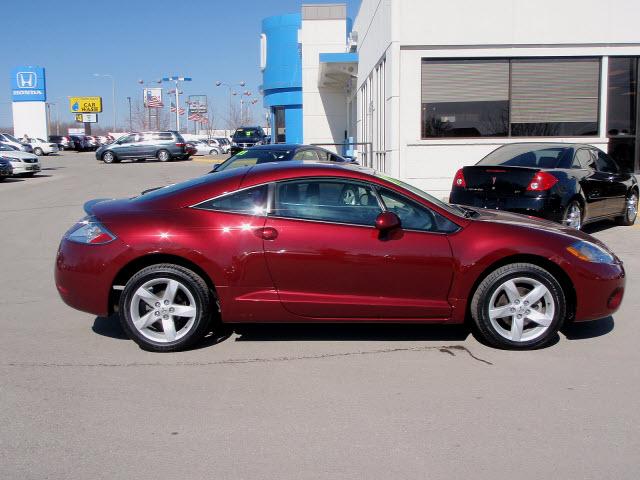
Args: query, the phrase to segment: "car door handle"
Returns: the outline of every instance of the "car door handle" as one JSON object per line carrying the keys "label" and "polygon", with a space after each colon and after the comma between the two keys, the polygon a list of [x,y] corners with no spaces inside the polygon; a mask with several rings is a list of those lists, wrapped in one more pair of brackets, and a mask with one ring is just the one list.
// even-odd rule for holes
{"label": "car door handle", "polygon": [[278,237],[278,232],[275,228],[271,227],[262,227],[255,230],[256,235],[261,238],[265,240],[274,240]]}

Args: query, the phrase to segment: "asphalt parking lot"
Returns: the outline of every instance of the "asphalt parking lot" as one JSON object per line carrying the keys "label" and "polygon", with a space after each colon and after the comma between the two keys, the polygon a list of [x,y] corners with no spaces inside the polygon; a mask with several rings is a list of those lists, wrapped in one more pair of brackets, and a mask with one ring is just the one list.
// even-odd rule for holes
{"label": "asphalt parking lot", "polygon": [[213,159],[168,163],[151,162],[104,165],[91,154],[65,153],[42,158],[43,172],[35,178],[8,180],[0,185],[0,222],[3,242],[0,251],[0,320],[2,328],[0,418],[0,479],[87,478],[258,478],[297,479],[328,478],[453,478],[496,479],[581,478],[638,478],[640,474],[640,350],[638,346],[640,294],[640,225],[622,228],[606,222],[588,228],[624,259],[628,277],[626,298],[616,317],[565,328],[555,344],[542,350],[523,352],[500,351],[480,344],[464,327],[432,326],[372,326],[256,327],[225,334],[185,353],[149,354],[127,339],[115,319],[98,318],[68,308],[59,298],[53,282],[53,262],[60,236],[83,214],[82,204],[90,198],[130,196],[148,188],[197,176],[211,170]]}

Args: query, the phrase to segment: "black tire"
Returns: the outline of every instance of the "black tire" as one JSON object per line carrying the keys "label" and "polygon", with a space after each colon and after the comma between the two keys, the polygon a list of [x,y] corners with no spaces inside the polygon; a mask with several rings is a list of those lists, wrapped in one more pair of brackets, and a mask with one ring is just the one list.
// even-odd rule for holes
{"label": "black tire", "polygon": [[[638,208],[638,192],[635,190],[631,190],[627,195],[625,202],[625,210],[623,215],[615,218],[616,222],[620,225],[626,226],[630,226],[634,224],[636,220],[637,216]],[[630,208],[632,203],[636,208]]]}
{"label": "black tire", "polygon": [[40,156],[44,155],[44,154],[43,150],[39,147],[36,147],[33,151],[34,154],[38,156]]}
{"label": "black tire", "polygon": [[213,149],[208,153],[211,155],[219,155],[220,153],[217,149]]}
{"label": "black tire", "polygon": [[[215,304],[212,293],[204,280],[198,275],[189,269],[173,264],[158,264],[144,268],[137,273],[127,282],[120,298],[119,307],[119,316],[123,328],[130,338],[136,342],[143,349],[156,352],[169,352],[183,350],[193,345],[202,339],[207,332],[212,314],[211,305]],[[189,290],[195,301],[196,313],[194,323],[185,335],[172,342],[159,342],[146,337],[135,327],[131,315],[131,305],[136,291],[147,281],[163,278],[176,280]],[[157,327],[151,327],[160,329],[161,322]]]}
{"label": "black tire", "polygon": [[[530,349],[542,347],[550,342],[555,338],[565,319],[567,308],[564,292],[559,282],[546,270],[536,265],[527,263],[512,263],[499,268],[488,274],[477,287],[471,302],[470,309],[473,320],[483,338],[490,344],[498,348],[513,349]],[[503,284],[509,280],[518,278],[533,279],[546,287],[554,302],[554,315],[548,327],[538,336],[529,340],[514,341],[503,336],[494,325],[489,317],[489,309],[492,296]],[[533,328],[533,322],[524,320],[527,325]],[[531,309],[537,308],[532,305]],[[504,318],[499,321],[504,322]]]}
{"label": "black tire", "polygon": [[166,162],[171,160],[171,155],[169,151],[164,149],[162,149],[157,152],[156,156],[158,160],[162,162]]}
{"label": "black tire", "polygon": [[102,154],[102,161],[106,164],[118,163],[119,161],[116,155],[111,151],[107,151]]}
{"label": "black tire", "polygon": [[[581,203],[577,200],[572,200],[567,206],[564,212],[562,221],[563,225],[568,226],[572,226],[578,230],[582,229],[583,224],[584,220],[584,210]],[[577,225],[573,224],[572,215],[575,219],[575,213],[579,211],[579,219],[575,220],[580,224]]]}

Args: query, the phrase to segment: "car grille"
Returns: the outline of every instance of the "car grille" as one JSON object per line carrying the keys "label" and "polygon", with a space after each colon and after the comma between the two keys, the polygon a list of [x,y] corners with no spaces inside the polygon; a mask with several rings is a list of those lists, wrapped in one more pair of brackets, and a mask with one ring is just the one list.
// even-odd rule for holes
{"label": "car grille", "polygon": [[25,158],[21,160],[24,162],[27,163],[36,163],[37,161],[37,159]]}

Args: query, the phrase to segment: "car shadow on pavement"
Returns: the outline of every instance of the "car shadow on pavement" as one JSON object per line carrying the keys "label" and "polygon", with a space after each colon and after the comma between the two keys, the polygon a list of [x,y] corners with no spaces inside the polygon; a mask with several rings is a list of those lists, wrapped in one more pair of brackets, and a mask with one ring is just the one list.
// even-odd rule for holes
{"label": "car shadow on pavement", "polygon": [[588,224],[583,227],[582,231],[586,233],[591,234],[597,233],[617,226],[614,220],[603,220],[597,222]]}
{"label": "car shadow on pavement", "polygon": [[615,324],[612,315],[598,320],[583,322],[572,322],[564,326],[561,331],[568,340],[580,340],[602,336],[603,336],[613,331]]}
{"label": "car shadow on pavement", "polygon": [[238,336],[235,341],[368,341],[386,340],[391,341],[414,341],[418,340],[433,341],[464,341],[471,332],[466,325],[407,324],[374,324],[364,323],[362,324],[256,324],[234,325],[233,329]]}

